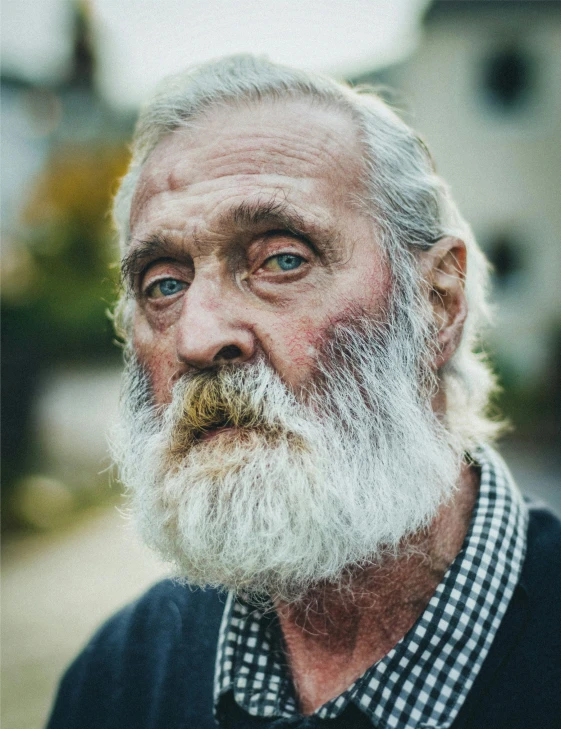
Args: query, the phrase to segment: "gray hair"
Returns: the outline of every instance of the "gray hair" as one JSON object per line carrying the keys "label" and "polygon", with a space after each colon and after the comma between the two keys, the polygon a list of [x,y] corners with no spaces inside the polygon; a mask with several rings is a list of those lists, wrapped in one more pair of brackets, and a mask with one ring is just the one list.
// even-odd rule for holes
{"label": "gray hair", "polygon": [[[212,108],[253,103],[266,99],[304,99],[313,104],[342,111],[352,120],[363,150],[363,190],[357,203],[371,216],[378,234],[378,241],[386,252],[395,278],[405,298],[399,306],[418,309],[422,288],[417,255],[445,236],[454,236],[464,241],[467,251],[466,295],[469,311],[459,347],[439,373],[447,402],[446,418],[449,426],[466,450],[495,437],[500,426],[487,416],[489,399],[497,384],[485,358],[478,350],[481,331],[490,319],[487,303],[488,265],[469,226],[459,212],[444,181],[437,175],[430,153],[421,138],[397,116],[382,98],[371,90],[355,89],[323,76],[275,64],[263,58],[244,55],[228,57],[189,69],[164,81],[154,96],[141,111],[132,143],[132,157],[128,171],[122,180],[114,202],[114,219],[119,235],[121,251],[125,252],[129,243],[129,222],[132,200],[143,166],[158,143],[175,129],[189,127]],[[116,309],[115,321],[118,331],[126,337],[130,329],[131,303],[126,293]]]}

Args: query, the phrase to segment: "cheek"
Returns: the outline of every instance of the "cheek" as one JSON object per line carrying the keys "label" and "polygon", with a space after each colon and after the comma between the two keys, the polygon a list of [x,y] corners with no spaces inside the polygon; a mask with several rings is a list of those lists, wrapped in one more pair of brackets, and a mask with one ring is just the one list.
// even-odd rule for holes
{"label": "cheek", "polygon": [[325,321],[309,317],[297,318],[292,317],[278,321],[269,328],[269,333],[259,337],[263,347],[265,354],[271,365],[289,387],[298,388],[306,383],[314,370],[318,352],[321,345],[326,327]]}
{"label": "cheek", "polygon": [[292,332],[287,337],[284,343],[289,359],[289,365],[295,372],[304,373],[310,369],[316,357],[317,347],[320,337],[320,332],[315,324],[311,322],[304,322],[298,329],[298,331]]}
{"label": "cheek", "polygon": [[348,322],[363,315],[377,319],[383,318],[391,287],[389,276],[382,266],[373,266],[369,269],[355,270],[338,288],[337,292],[326,293],[323,299],[307,303],[305,311],[291,312],[264,323],[264,327],[256,333],[271,364],[288,386],[296,388],[306,384],[315,370],[318,354],[327,338],[331,336],[333,328],[340,321]]}
{"label": "cheek", "polygon": [[356,308],[370,316],[377,317],[385,308],[391,295],[392,280],[388,266],[383,264],[383,262],[379,262],[378,265],[373,265],[364,269],[361,273],[354,285],[353,295],[348,298],[348,309]]}
{"label": "cheek", "polygon": [[317,305],[316,316],[309,316],[282,321],[274,328],[274,332],[268,339],[268,349],[267,354],[273,366],[287,384],[293,387],[301,386],[307,382],[315,369],[318,354],[326,340],[332,336],[333,329],[339,321],[347,323],[363,315],[373,319],[384,320],[386,307],[391,291],[390,278],[378,269],[361,275],[354,288],[355,296],[343,295],[332,298],[329,309]]}
{"label": "cheek", "polygon": [[173,385],[181,374],[180,367],[176,355],[174,340],[170,337],[155,336],[148,328],[143,327],[141,323],[136,322],[134,331],[133,344],[136,355],[139,361],[146,369],[150,378],[156,404],[161,405],[169,403],[171,399],[171,392]]}

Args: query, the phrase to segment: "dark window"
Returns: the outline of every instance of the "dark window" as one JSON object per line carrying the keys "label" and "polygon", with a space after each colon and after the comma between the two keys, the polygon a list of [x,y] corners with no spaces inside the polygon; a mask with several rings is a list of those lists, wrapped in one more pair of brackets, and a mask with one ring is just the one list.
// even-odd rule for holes
{"label": "dark window", "polygon": [[483,65],[483,90],[486,102],[501,112],[513,112],[522,109],[530,102],[535,83],[535,69],[533,61],[520,47],[510,46],[497,51],[486,60]]}
{"label": "dark window", "polygon": [[494,277],[497,285],[502,288],[508,286],[518,279],[523,270],[523,262],[520,248],[516,241],[508,234],[501,234],[494,237],[486,247],[487,251],[487,255],[493,267]]}

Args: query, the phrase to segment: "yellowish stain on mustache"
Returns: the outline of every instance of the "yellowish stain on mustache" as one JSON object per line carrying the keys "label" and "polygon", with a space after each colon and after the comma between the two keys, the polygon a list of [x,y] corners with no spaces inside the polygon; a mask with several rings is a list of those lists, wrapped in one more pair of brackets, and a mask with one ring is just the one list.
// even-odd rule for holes
{"label": "yellowish stain on mustache", "polygon": [[251,434],[259,434],[269,442],[282,437],[291,437],[279,423],[272,422],[265,414],[265,402],[260,403],[256,406],[240,385],[229,378],[222,376],[220,372],[198,374],[189,384],[184,395],[182,414],[175,430],[170,449],[170,456],[180,457],[188,452],[205,434],[218,429],[229,428],[236,430],[233,436],[238,443]]}

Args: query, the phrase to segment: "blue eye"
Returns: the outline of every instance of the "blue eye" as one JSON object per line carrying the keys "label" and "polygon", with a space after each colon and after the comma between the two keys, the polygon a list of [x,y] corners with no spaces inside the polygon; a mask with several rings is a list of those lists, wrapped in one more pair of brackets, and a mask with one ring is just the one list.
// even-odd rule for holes
{"label": "blue eye", "polygon": [[186,285],[184,282],[171,278],[167,278],[157,282],[148,289],[148,295],[154,298],[169,297],[183,290]]}
{"label": "blue eye", "polygon": [[264,267],[271,271],[291,271],[299,268],[304,261],[303,257],[293,254],[278,254],[270,258],[265,262]]}
{"label": "blue eye", "polygon": [[278,256],[279,261],[279,265],[282,270],[291,270],[295,269],[299,267],[304,260],[300,257],[295,255],[287,254],[283,254]]}

